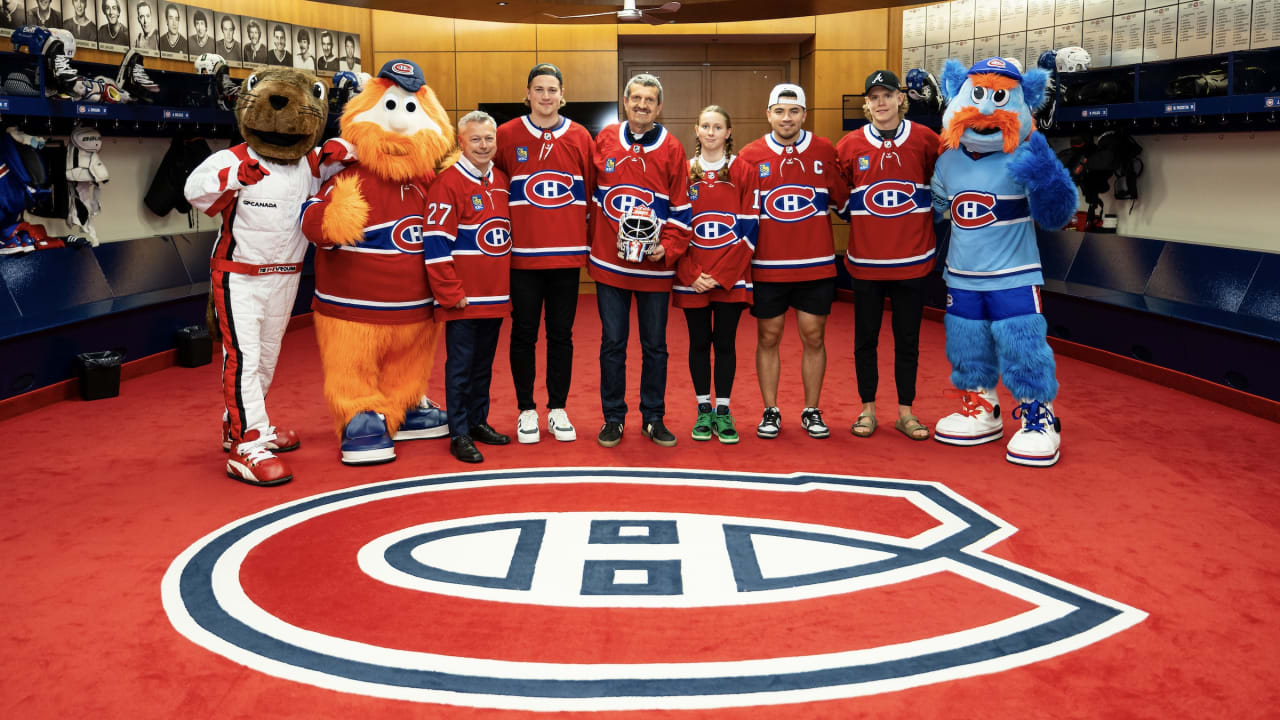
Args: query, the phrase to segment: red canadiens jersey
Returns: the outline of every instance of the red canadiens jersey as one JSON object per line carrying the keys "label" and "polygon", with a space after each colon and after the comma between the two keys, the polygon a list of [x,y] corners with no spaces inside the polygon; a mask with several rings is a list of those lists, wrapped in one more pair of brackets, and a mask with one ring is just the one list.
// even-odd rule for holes
{"label": "red canadiens jersey", "polygon": [[[596,184],[593,202],[592,234],[588,270],[594,280],[612,286],[636,291],[667,292],[671,290],[677,262],[686,251],[690,237],[690,207],[687,195],[687,160],[680,142],[663,127],[650,145],[628,145],[625,135],[625,122],[606,127],[597,137],[594,159]],[[628,262],[618,255],[618,222],[624,212],[635,205],[649,206],[661,223],[660,241],[666,253],[661,261]]]}
{"label": "red canadiens jersey", "polygon": [[540,130],[527,115],[505,122],[497,131],[498,151],[493,163],[510,177],[510,209],[513,238],[511,266],[517,269],[543,269],[581,267],[585,264],[589,249],[587,233],[588,189],[594,187],[592,158],[594,145],[589,133],[582,125],[563,117],[556,127]]}
{"label": "red canadiens jersey", "polygon": [[[750,264],[758,223],[755,215],[741,212],[741,191],[731,180],[719,180],[715,171],[707,171],[702,179],[690,184],[688,192],[692,208],[692,236],[688,251],[677,263],[675,284],[672,290],[673,305],[682,308],[706,307],[712,302],[752,302],[752,290]],[[720,286],[702,293],[696,292],[691,286],[703,273],[711,275]],[[731,171],[737,156],[727,159]]]}
{"label": "red canadiens jersey", "polygon": [[[425,216],[424,253],[428,275],[435,299],[437,320],[506,317],[510,312],[509,284],[512,236],[508,207],[509,190],[506,174],[492,166],[483,177],[464,157],[437,177],[430,188]],[[460,310],[454,306],[465,297],[468,305]]]}
{"label": "red canadiens jersey", "polygon": [[734,181],[743,187],[743,205],[759,215],[759,232],[752,265],[753,279],[758,282],[792,282],[817,280],[836,276],[834,244],[828,210],[843,207],[849,191],[840,175],[834,147],[829,141],[803,130],[795,144],[788,146],[780,145],[770,133],[752,142],[742,150],[734,167]]}
{"label": "red canadiens jersey", "polygon": [[854,278],[869,280],[890,280],[922,277],[933,269],[936,259],[936,244],[933,226],[931,180],[939,153],[939,138],[931,129],[905,119],[893,137],[884,137],[870,123],[845,135],[836,146],[842,176],[851,188],[849,200],[838,214],[850,221],[845,265]]}
{"label": "red canadiens jersey", "polygon": [[[432,299],[423,262],[422,212],[428,190],[423,182],[386,181],[358,163],[326,182],[319,192],[304,205],[301,216],[302,231],[318,248],[315,259],[315,293],[311,309],[323,315],[362,323],[397,324],[419,322],[432,317]],[[321,231],[325,216],[331,209],[330,197],[337,177],[359,177],[361,193],[370,208],[362,241],[354,245],[335,245],[325,240]]]}

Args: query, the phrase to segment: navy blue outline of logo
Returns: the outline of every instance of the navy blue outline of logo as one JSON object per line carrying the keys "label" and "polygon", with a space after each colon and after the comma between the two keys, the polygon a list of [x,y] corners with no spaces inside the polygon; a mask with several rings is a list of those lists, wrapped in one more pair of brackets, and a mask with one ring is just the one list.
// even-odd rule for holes
{"label": "navy blue outline of logo", "polygon": [[[668,469],[546,468],[450,474],[377,483],[304,498],[236,521],[202,538],[176,558],[161,582],[165,609],[175,629],[197,644],[263,673],[327,688],[381,697],[477,707],[533,710],[670,709],[752,706],[855,697],[1006,670],[1079,649],[1142,622],[1146,613],[982,552],[1017,531],[938,483],[804,473],[785,475]],[[297,515],[321,513],[399,493],[451,488],[454,484],[509,482],[608,482],[681,485],[711,481],[749,489],[756,483],[782,490],[818,485],[863,488],[867,493],[917,497],[957,520],[957,529],[923,547],[850,539],[841,544],[891,555],[882,560],[820,574],[844,577],[869,576],[925,563],[947,562],[949,569],[984,576],[1027,593],[1042,596],[1056,608],[1046,620],[1001,636],[981,638],[950,648],[921,647],[918,652],[875,658],[876,649],[850,653],[866,662],[788,672],[691,674],[681,677],[647,677],[618,672],[592,673],[590,678],[566,680],[566,669],[602,667],[553,664],[542,678],[526,671],[512,678],[375,664],[299,646],[271,636],[232,614],[219,602],[213,582],[217,564],[248,537],[273,525],[297,523]],[[731,559],[742,590],[764,590],[771,586],[752,559],[735,552]],[[728,546],[741,546],[762,529],[725,525]],[[804,538],[807,532],[764,529],[765,533]]]}

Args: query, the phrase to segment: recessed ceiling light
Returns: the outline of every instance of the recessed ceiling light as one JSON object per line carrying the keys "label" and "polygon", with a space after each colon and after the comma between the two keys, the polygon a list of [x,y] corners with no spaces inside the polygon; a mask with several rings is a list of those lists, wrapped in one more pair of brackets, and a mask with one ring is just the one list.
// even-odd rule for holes
{"label": "recessed ceiling light", "polygon": [[508,2],[500,1],[496,3],[499,6],[506,6]]}

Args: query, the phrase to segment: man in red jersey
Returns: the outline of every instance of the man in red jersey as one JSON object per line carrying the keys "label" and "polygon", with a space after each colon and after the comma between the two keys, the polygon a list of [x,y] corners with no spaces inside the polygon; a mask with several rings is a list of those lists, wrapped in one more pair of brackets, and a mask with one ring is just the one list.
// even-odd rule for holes
{"label": "man in red jersey", "polygon": [[497,129],[498,151],[493,163],[508,175],[511,185],[510,210],[512,229],[511,275],[512,321],[509,353],[518,406],[517,439],[520,443],[537,443],[541,437],[534,393],[536,366],[535,348],[544,306],[546,322],[547,429],[558,441],[574,441],[577,434],[565,410],[572,374],[573,353],[572,332],[577,307],[580,273],[589,251],[587,232],[587,188],[593,188],[593,139],[583,126],[559,114],[564,102],[562,73],[554,64],[540,63],[530,70],[525,98],[531,113],[506,122]]}
{"label": "man in red jersey", "polygon": [[859,437],[868,437],[876,430],[875,399],[878,382],[877,349],[885,296],[891,298],[898,414],[895,427],[913,440],[927,440],[930,432],[912,412],[919,353],[919,331],[923,313],[925,276],[934,268],[936,251],[930,183],[940,148],[938,136],[928,128],[905,119],[907,99],[894,72],[879,69],[866,77],[864,111],[870,123],[842,137],[837,147],[841,173],[852,191],[848,202],[839,213],[850,221],[846,266],[851,275],[855,300],[855,364],[862,409],[850,432]]}
{"label": "man in red jersey", "polygon": [[[625,417],[626,357],[631,302],[636,302],[642,350],[641,397],[642,434],[663,447],[675,446],[676,438],[664,425],[667,366],[666,330],[669,298],[675,274],[674,266],[687,249],[691,235],[691,213],[687,192],[687,161],[681,143],[656,121],[662,106],[662,86],[656,77],[641,73],[627,82],[623,98],[627,121],[606,127],[597,137],[594,159],[596,180],[588,271],[595,280],[602,330],[600,358],[602,408],[605,422],[598,436],[598,444],[612,448],[621,442]],[[656,218],[660,232],[659,241],[638,261],[623,259],[619,252],[619,222],[637,208],[647,209],[643,216]]]}
{"label": "man in red jersey", "polygon": [[439,319],[446,322],[446,374],[451,453],[459,460],[473,464],[484,460],[475,443],[506,445],[510,437],[498,432],[487,423],[492,367],[503,317],[510,313],[509,279],[512,238],[508,207],[508,177],[495,167],[492,161],[497,149],[495,120],[478,109],[459,119],[458,137],[463,156],[451,167],[441,173],[429,191],[425,225],[424,256]]}
{"label": "man in red jersey", "polygon": [[744,206],[759,214],[758,240],[752,264],[754,303],[751,311],[757,318],[756,368],[765,410],[756,434],[761,438],[772,439],[780,432],[781,414],[777,406],[777,389],[780,371],[779,346],[788,307],[795,307],[799,333],[803,344],[802,371],[805,401],[800,424],[812,438],[827,438],[830,432],[818,408],[826,362],[825,325],[835,294],[834,244],[828,209],[842,207],[849,191],[839,174],[835,149],[829,141],[802,129],[806,116],[804,89],[785,82],[772,89],[765,114],[772,131],[744,147],[734,167],[734,182],[744,189]]}

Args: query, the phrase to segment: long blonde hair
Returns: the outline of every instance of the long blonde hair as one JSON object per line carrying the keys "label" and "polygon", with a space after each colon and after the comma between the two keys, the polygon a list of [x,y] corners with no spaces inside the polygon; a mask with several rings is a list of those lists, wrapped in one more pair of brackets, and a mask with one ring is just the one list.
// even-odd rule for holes
{"label": "long blonde hair", "polygon": [[[702,150],[700,141],[695,128],[695,155],[690,165],[689,184],[693,184],[703,179],[705,173],[701,165],[701,154]],[[726,162],[717,172],[717,180],[726,182],[729,178],[729,165],[728,160],[732,155],[732,134],[726,138],[724,153]],[[720,106],[712,104],[699,111],[698,118],[700,123],[701,114],[712,112],[720,114],[725,120],[727,130],[732,130],[732,122],[728,113]]]}

